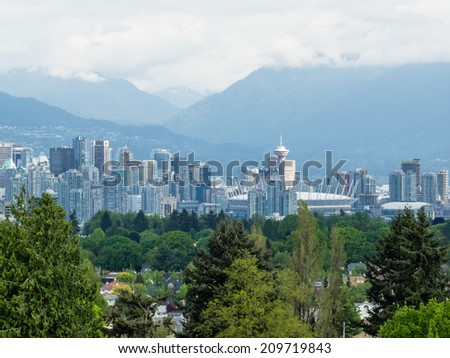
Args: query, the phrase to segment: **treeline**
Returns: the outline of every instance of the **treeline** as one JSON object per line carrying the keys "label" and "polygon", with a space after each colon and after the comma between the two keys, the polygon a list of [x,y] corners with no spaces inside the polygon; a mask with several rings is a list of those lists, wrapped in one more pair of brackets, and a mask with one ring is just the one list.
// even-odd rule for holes
{"label": "treeline", "polygon": [[[448,221],[432,226],[423,209],[416,216],[410,209],[401,213],[389,224],[363,213],[325,217],[311,212],[302,204],[297,215],[288,216],[279,222],[258,217],[247,222],[211,213],[201,218],[186,212],[175,212],[169,218],[149,217],[142,213],[122,215],[105,211],[98,213],[83,229],[83,238],[77,235],[76,214],[71,215],[72,224],[66,221],[64,210],[46,193],[38,202],[23,192],[12,209],[13,219],[0,222],[0,336],[7,337],[154,337],[158,335],[153,319],[156,314],[156,303],[172,293],[160,282],[163,272],[178,271],[168,276],[183,278],[184,286],[174,295],[186,318],[183,337],[333,337],[352,336],[363,330],[375,336],[390,337],[449,337],[448,325],[450,321],[448,253]],[[131,269],[128,274],[131,290],[120,292],[115,308],[109,312],[99,292],[99,283],[92,266],[87,259],[107,270]],[[366,262],[368,283],[363,292],[348,287],[346,266],[349,261]],[[361,323],[353,302],[366,298],[375,305],[370,317]],[[176,333],[168,318],[162,322],[167,332]],[[136,274],[145,262],[152,270]]]}
{"label": "treeline", "polygon": [[[195,213],[184,210],[180,212],[174,211],[169,217],[147,216],[143,212],[123,214],[105,211],[100,211],[84,226],[83,231],[85,238],[81,241],[86,255],[93,264],[107,270],[118,270],[130,268],[140,270],[142,264],[148,264],[155,269],[165,271],[183,271],[199,249],[206,249],[207,239],[226,217],[223,212],[216,214],[212,212],[199,218]],[[339,235],[343,237],[346,256],[346,264],[353,262],[365,262],[365,257],[373,253],[377,241],[387,233],[389,226],[385,221],[361,212],[353,215],[342,215],[326,216],[314,214],[317,221],[319,241],[330,248],[330,234],[333,227],[337,228]],[[249,220],[239,220],[245,232],[249,233],[256,227],[265,238],[265,243],[271,253],[270,262],[273,267],[282,268],[288,267],[293,245],[292,233],[298,228],[298,215],[289,215],[280,221],[256,216]],[[329,268],[329,253],[325,253],[325,269]]]}

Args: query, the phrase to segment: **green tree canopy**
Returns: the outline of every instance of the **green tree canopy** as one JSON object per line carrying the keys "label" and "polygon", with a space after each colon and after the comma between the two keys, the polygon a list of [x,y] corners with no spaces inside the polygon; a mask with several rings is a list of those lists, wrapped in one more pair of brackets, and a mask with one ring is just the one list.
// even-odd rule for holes
{"label": "green tree canopy", "polygon": [[361,262],[365,261],[365,256],[371,252],[372,245],[368,243],[364,232],[361,231],[352,227],[341,227],[337,228],[338,234],[343,237],[345,245],[345,250],[347,258],[347,263],[357,262]]}
{"label": "green tree canopy", "polygon": [[293,307],[295,315],[306,323],[313,326],[315,313],[317,308],[317,301],[315,293],[315,282],[321,278],[323,268],[324,248],[323,244],[319,241],[319,231],[316,218],[308,209],[306,205],[302,205],[299,210],[298,223],[298,229],[294,231],[291,235],[293,242],[293,248],[290,269],[292,275],[289,279],[291,289],[286,293]]}
{"label": "green tree canopy", "polygon": [[189,234],[181,231],[172,231],[164,234],[157,239],[154,239],[154,245],[152,249],[148,251],[146,258],[149,264],[156,269],[164,271],[176,271],[183,270],[195,256],[196,250],[194,244],[194,242]]}
{"label": "green tree canopy", "polygon": [[148,229],[149,227],[149,223],[147,218],[145,214],[141,209],[136,215],[133,221],[133,230],[138,232],[140,233]]}
{"label": "green tree canopy", "polygon": [[115,235],[116,236],[107,237],[99,243],[99,254],[96,259],[95,263],[105,269],[115,271],[119,271],[130,268],[137,270],[141,269],[143,260],[139,245],[134,241],[126,237]]}
{"label": "green tree canopy", "polygon": [[204,323],[202,316],[202,311],[206,308],[207,304],[215,298],[226,281],[227,276],[224,270],[230,266],[235,259],[242,257],[244,254],[249,253],[257,257],[258,266],[261,268],[268,268],[269,264],[268,260],[269,254],[266,248],[262,249],[255,239],[245,233],[242,224],[238,222],[234,227],[230,220],[225,220],[220,222],[219,226],[212,236],[208,239],[208,252],[199,251],[192,264],[187,267],[185,271],[185,281],[188,287],[186,302],[186,313],[188,320],[186,327],[186,334],[189,336],[197,336],[196,327]]}
{"label": "green tree canopy", "polygon": [[398,308],[405,306],[419,307],[421,303],[426,303],[434,297],[438,302],[445,300],[449,294],[448,278],[442,268],[449,247],[442,246],[441,240],[430,231],[430,222],[422,207],[416,218],[411,210],[407,209],[396,216],[393,220],[388,234],[377,243],[376,253],[369,261],[367,267],[367,276],[371,286],[368,292],[368,297],[376,306],[370,318],[370,324],[367,328],[368,333],[377,334],[379,327],[391,317]]}
{"label": "green tree canopy", "polygon": [[111,329],[107,329],[106,332],[110,337],[121,338],[150,338],[155,336],[156,327],[153,322],[157,302],[151,297],[141,293],[122,290],[119,294],[115,306],[112,311],[109,321],[111,325]]}
{"label": "green tree canopy", "polygon": [[0,223],[0,335],[4,337],[98,337],[101,333],[102,321],[100,317],[100,308],[95,303],[99,294],[97,281],[93,277],[92,265],[80,262],[80,248],[77,236],[71,236],[72,230],[71,224],[65,220],[65,211],[47,194],[43,195],[36,207],[33,203],[33,199],[27,199],[24,190],[17,199],[17,205],[13,206],[12,211],[15,222],[7,221]]}
{"label": "green tree canopy", "polygon": [[294,317],[291,306],[277,298],[274,281],[269,272],[258,268],[257,259],[253,256],[245,256],[235,260],[225,272],[227,279],[217,298],[210,302],[202,313],[203,323],[195,328],[197,335],[203,337],[250,338],[262,337],[266,338],[275,337],[311,337],[311,333],[305,324]]}
{"label": "green tree canopy", "polygon": [[394,313],[393,317],[387,321],[381,326],[379,334],[384,338],[450,338],[450,301],[441,302],[437,302],[436,299],[432,299],[426,304],[420,304],[419,308],[404,306]]}
{"label": "green tree canopy", "polygon": [[284,240],[294,231],[298,228],[298,216],[296,215],[291,214],[283,218],[283,220],[279,223],[278,230],[278,237],[283,240]]}
{"label": "green tree canopy", "polygon": [[319,303],[319,312],[318,329],[321,337],[333,338],[342,337],[345,330],[347,337],[352,337],[360,331],[359,325],[360,319],[352,302],[350,292],[344,283],[343,278],[345,274],[345,264],[346,260],[344,248],[344,240],[339,234],[339,230],[333,226],[331,233],[330,269],[328,273],[327,287],[322,290]]}

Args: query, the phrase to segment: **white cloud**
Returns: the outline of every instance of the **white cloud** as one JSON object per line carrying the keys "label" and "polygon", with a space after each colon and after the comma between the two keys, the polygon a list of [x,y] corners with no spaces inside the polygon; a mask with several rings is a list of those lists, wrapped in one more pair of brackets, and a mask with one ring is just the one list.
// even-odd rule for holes
{"label": "white cloud", "polygon": [[89,80],[99,80],[103,77],[128,78],[142,88],[151,91],[182,85],[187,85],[199,90],[220,90],[261,66],[299,66],[325,64],[343,66],[349,65],[398,64],[410,62],[450,61],[450,5],[447,0],[380,0],[369,5],[359,0],[274,1],[264,0],[237,1],[165,0],[152,1],[140,0],[64,1],[48,0],[38,2],[5,0],[0,3],[0,72],[17,67],[38,67],[60,76],[76,76]]}

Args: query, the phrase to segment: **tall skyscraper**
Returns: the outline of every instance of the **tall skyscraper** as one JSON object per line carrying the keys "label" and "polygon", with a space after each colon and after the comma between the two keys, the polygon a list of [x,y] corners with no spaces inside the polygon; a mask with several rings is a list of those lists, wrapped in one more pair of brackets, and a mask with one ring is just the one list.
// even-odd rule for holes
{"label": "tall skyscraper", "polygon": [[254,189],[248,192],[248,217],[249,219],[253,217],[253,216],[257,214],[263,216],[265,216],[266,212],[266,208],[267,204],[266,195],[265,191],[264,191],[260,189]]}
{"label": "tall skyscraper", "polygon": [[283,145],[282,141],[282,137],[280,135],[280,143],[278,147],[273,151],[277,159],[277,165],[279,172],[279,174],[283,182],[284,189],[289,189],[295,184],[296,174],[296,164],[295,160],[287,160],[286,158],[289,152],[289,150]]}
{"label": "tall skyscraper", "polygon": [[[364,210],[364,208],[376,205],[378,196],[376,193],[376,182],[374,176],[368,175],[368,171],[366,169],[358,168],[352,173],[353,179],[353,185],[355,189],[355,197],[359,199],[353,204],[353,207],[358,210]],[[343,177],[345,181],[344,188],[344,192],[350,193],[349,192],[346,176],[348,174],[344,173]]]}
{"label": "tall skyscraper", "polygon": [[53,174],[58,175],[67,171],[70,169],[74,169],[74,153],[73,148],[69,147],[57,147],[55,148],[50,148],[50,170]]}
{"label": "tall skyscraper", "polygon": [[129,150],[127,146],[124,147],[120,148],[119,147],[118,154],[119,168],[123,169],[123,185],[128,187],[132,186],[132,169],[138,167],[133,166],[133,163],[131,163],[133,156],[132,152]]}
{"label": "tall skyscraper", "polygon": [[437,175],[437,187],[439,199],[440,200],[444,202],[448,200],[449,180],[449,175],[448,170],[441,170]]}
{"label": "tall skyscraper", "polygon": [[283,183],[279,180],[274,180],[269,182],[266,189],[267,193],[266,214],[267,216],[280,215],[281,209],[281,194],[283,190]]}
{"label": "tall skyscraper", "polygon": [[72,145],[74,153],[74,168],[78,170],[79,171],[81,171],[81,167],[84,165],[88,165],[89,163],[89,155],[88,146],[86,138],[82,136],[78,136],[72,140]]}
{"label": "tall skyscraper", "polygon": [[157,170],[159,171],[168,170],[170,167],[171,152],[167,149],[155,149],[151,151],[151,156],[150,154],[151,159],[155,160],[157,164]]}
{"label": "tall skyscraper", "polygon": [[405,174],[409,171],[413,172],[415,174],[416,178],[416,192],[418,196],[420,193],[421,173],[421,163],[420,159],[412,159],[410,160],[403,160],[401,164],[401,169]]}
{"label": "tall skyscraper", "polygon": [[13,143],[5,142],[0,142],[0,167],[2,167],[4,163],[7,159],[13,158]]}
{"label": "tall skyscraper", "polygon": [[434,173],[424,173],[422,176],[422,186],[421,191],[422,195],[421,197],[423,202],[428,203],[434,205],[436,205],[437,197],[437,183],[436,174]]}
{"label": "tall skyscraper", "polygon": [[107,140],[93,140],[91,143],[91,148],[92,164],[99,169],[100,173],[104,173],[104,167],[103,169],[104,164],[110,161],[110,152],[109,141]]}
{"label": "tall skyscraper", "polygon": [[280,216],[285,216],[293,214],[297,214],[298,210],[298,207],[296,193],[294,190],[283,190],[281,194],[280,203]]}
{"label": "tall skyscraper", "polygon": [[398,170],[393,172],[389,175],[389,189],[390,201],[393,202],[399,202],[404,201],[405,193],[405,174],[402,170]]}
{"label": "tall skyscraper", "polygon": [[416,180],[416,173],[415,173],[410,170],[408,170],[405,174],[405,194],[404,201],[412,202],[416,202],[417,200],[417,188],[418,186]]}

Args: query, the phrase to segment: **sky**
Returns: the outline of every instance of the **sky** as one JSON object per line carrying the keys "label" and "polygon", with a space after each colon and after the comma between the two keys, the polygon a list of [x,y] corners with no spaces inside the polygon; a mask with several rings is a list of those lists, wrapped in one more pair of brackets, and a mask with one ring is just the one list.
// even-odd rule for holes
{"label": "sky", "polygon": [[0,0],[0,74],[15,68],[43,71],[58,77],[76,77],[91,81],[97,81],[103,78],[125,78],[145,91],[154,92],[173,87],[184,86],[203,92],[218,92],[261,67],[282,67],[396,65],[414,62],[450,62],[450,0],[262,0],[126,0],[44,0],[38,1]]}

